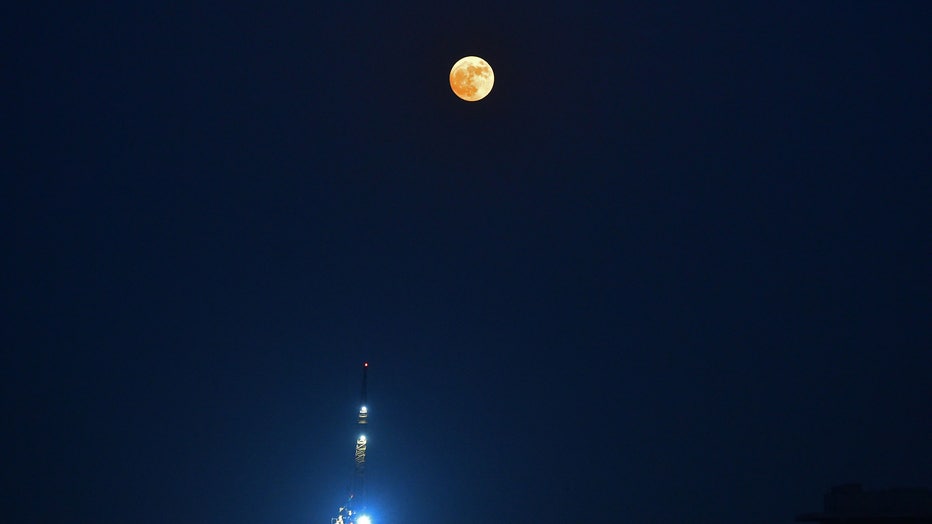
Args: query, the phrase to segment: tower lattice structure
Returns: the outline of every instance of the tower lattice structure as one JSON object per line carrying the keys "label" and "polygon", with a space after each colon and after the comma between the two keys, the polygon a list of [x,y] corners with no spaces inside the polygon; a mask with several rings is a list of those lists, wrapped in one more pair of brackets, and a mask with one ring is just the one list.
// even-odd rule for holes
{"label": "tower lattice structure", "polygon": [[369,524],[369,519],[365,515],[366,498],[365,493],[365,473],[367,446],[368,442],[366,432],[368,421],[367,390],[367,379],[368,361],[363,366],[361,394],[361,402],[357,417],[357,424],[358,434],[355,445],[354,466],[354,473],[350,493],[348,499],[340,508],[336,517],[331,519],[331,524]]}

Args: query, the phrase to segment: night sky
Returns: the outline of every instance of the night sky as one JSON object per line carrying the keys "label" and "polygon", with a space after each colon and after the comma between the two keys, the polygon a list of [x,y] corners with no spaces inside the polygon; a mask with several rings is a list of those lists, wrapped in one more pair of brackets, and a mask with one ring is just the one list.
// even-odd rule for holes
{"label": "night sky", "polygon": [[[932,3],[926,1],[582,2],[229,2],[79,2],[74,7],[27,1],[5,9],[0,26],[5,90],[0,206],[2,315],[3,521],[13,523],[330,523],[351,482],[361,366],[369,360],[369,507],[376,523],[595,522],[789,523],[799,513],[821,510],[822,494],[834,484],[861,481],[868,489],[932,485],[932,285],[932,96]],[[449,67],[466,54],[484,57],[495,70],[495,87],[485,101],[464,103],[448,88]]]}

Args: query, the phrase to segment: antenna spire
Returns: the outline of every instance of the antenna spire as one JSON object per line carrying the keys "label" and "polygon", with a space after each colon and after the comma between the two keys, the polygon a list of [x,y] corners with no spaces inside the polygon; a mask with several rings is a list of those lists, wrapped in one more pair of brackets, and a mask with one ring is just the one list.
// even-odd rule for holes
{"label": "antenna spire", "polygon": [[366,406],[367,402],[367,376],[368,362],[363,363],[363,372],[361,392],[361,398],[362,406]]}
{"label": "antenna spire", "polygon": [[358,433],[355,445],[354,470],[352,489],[348,500],[340,509],[338,515],[331,520],[332,524],[367,524],[371,521],[365,513],[366,506],[365,485],[365,476],[366,456],[368,441],[366,434],[368,419],[367,392],[367,376],[368,362],[364,362],[361,389],[361,402],[358,413],[357,423]]}

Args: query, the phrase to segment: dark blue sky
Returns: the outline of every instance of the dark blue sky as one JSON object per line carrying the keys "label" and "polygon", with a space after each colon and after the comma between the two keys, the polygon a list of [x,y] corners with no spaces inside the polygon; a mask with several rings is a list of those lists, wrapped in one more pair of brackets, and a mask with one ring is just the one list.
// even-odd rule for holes
{"label": "dark blue sky", "polygon": [[[823,492],[834,484],[858,480],[873,488],[932,484],[930,266],[932,7],[928,2],[472,2],[469,7],[432,2],[233,2],[120,2],[59,6],[34,2],[2,17],[7,99],[0,214],[4,244],[0,282],[3,299],[4,514],[7,522],[150,523],[326,523],[335,512],[350,482],[360,364],[370,361],[369,502],[377,523],[604,522],[787,523],[798,513],[819,510]],[[494,91],[481,103],[463,103],[450,92],[446,77],[455,59],[472,54],[484,57],[497,73]]]}

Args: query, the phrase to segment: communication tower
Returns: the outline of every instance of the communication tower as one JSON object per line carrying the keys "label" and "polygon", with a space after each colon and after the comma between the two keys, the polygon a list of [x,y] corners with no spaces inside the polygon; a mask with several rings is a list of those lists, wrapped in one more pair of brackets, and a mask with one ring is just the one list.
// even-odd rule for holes
{"label": "communication tower", "polygon": [[357,418],[357,427],[358,433],[355,446],[354,467],[354,472],[351,491],[347,500],[339,509],[337,516],[331,519],[331,524],[371,524],[371,519],[366,513],[365,478],[366,455],[368,442],[366,432],[368,421],[367,390],[367,377],[368,361],[363,366],[361,400]]}

